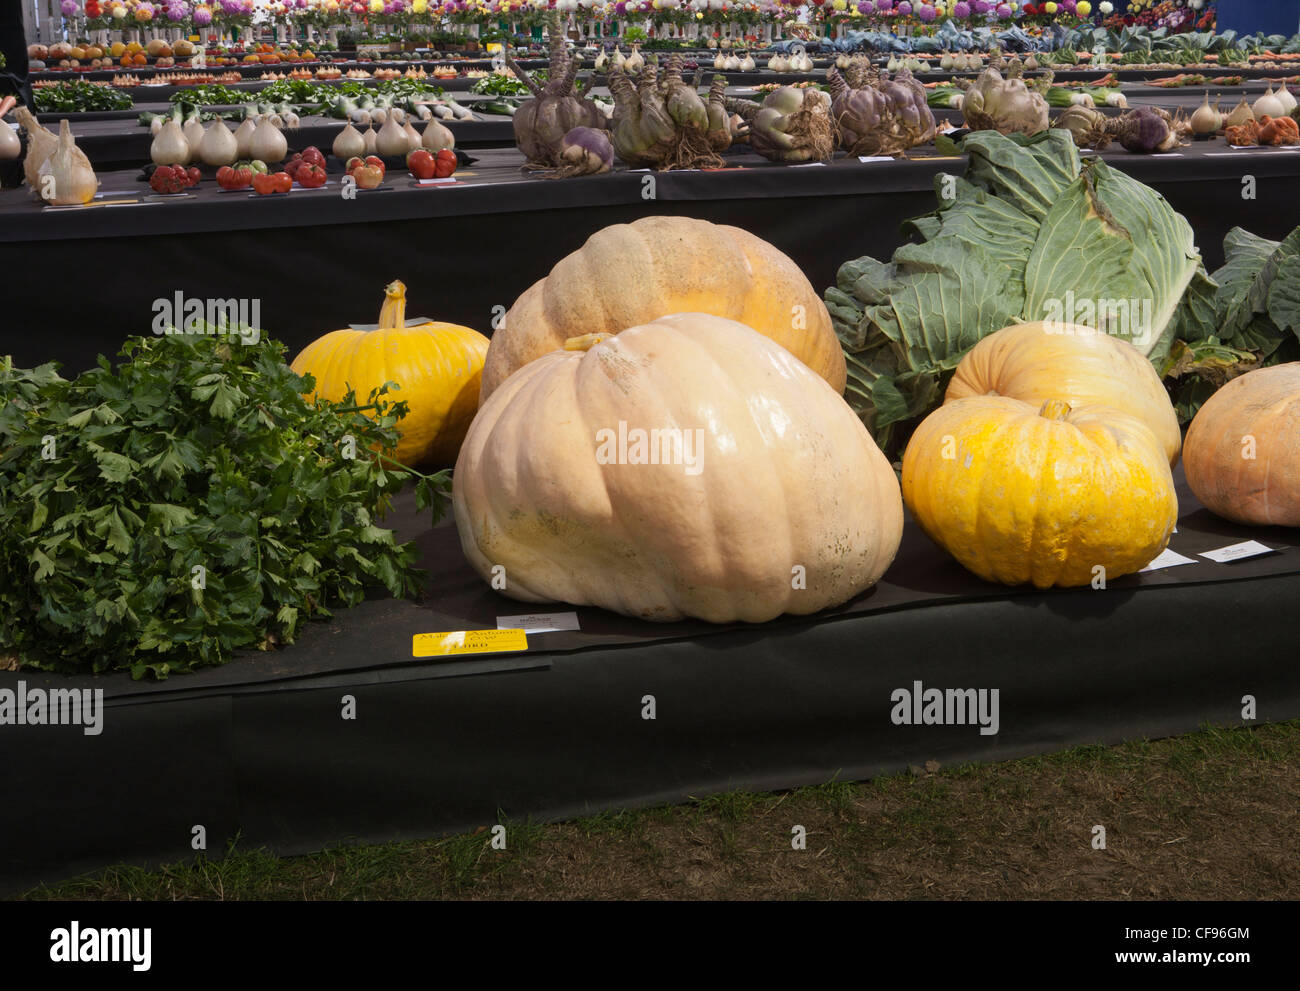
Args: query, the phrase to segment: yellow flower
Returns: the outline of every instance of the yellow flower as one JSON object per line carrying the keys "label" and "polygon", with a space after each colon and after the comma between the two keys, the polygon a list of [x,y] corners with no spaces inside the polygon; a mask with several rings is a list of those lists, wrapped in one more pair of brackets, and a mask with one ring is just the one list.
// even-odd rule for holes
{"label": "yellow flower", "polygon": [[1081,0],[1077,5],[1077,12],[1080,17],[1087,17],[1091,12],[1091,4],[1086,0]]}
{"label": "yellow flower", "polygon": [[1048,0],[1044,7],[1046,13],[1053,16],[1057,11],[1057,4],[1051,0]]}
{"label": "yellow flower", "polygon": [[370,0],[369,7],[370,12],[375,14],[382,13],[383,9],[383,0]]}
{"label": "yellow flower", "polygon": [[847,0],[833,0],[832,5],[833,9],[837,11],[842,11],[847,9]]}

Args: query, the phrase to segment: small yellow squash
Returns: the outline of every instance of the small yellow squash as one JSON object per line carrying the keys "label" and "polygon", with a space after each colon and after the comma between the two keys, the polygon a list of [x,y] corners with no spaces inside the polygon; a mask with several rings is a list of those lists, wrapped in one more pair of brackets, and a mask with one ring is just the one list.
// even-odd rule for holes
{"label": "small yellow squash", "polygon": [[905,503],[922,529],[970,571],[987,580],[1012,585],[1031,583],[1039,588],[1093,584],[1140,570],[1164,549],[1177,518],[1176,494],[1165,452],[1148,427],[1133,416],[1107,407],[1079,407],[1049,399],[1039,407],[1007,397],[984,396],[955,400],[934,411],[916,430],[903,456],[902,486]]}
{"label": "small yellow squash", "polygon": [[408,325],[405,316],[405,285],[397,280],[386,287],[386,297],[375,330],[349,328],[330,332],[302,349],[290,367],[299,375],[310,373],[316,378],[315,396],[338,402],[352,386],[359,402],[364,403],[370,392],[391,380],[401,387],[386,394],[389,402],[407,401],[409,414],[397,423],[402,436],[395,453],[396,460],[412,466],[453,464],[476,409],[482,370],[488,347],[488,338],[470,328],[448,323],[426,321]]}

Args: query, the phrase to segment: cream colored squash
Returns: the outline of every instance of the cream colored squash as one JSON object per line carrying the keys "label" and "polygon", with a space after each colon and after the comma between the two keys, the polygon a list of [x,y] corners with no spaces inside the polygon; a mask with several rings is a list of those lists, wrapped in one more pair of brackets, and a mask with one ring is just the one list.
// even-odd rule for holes
{"label": "cream colored squash", "polygon": [[1146,423],[1160,442],[1172,466],[1178,462],[1181,434],[1176,413],[1153,365],[1132,344],[1091,328],[1063,323],[1036,322],[1010,326],[984,338],[961,360],[947,389],[945,402],[980,395],[1003,395],[1037,405],[1055,397],[1076,406],[1103,405],[1125,412]]}
{"label": "cream colored squash", "polygon": [[506,315],[504,325],[494,332],[483,377],[480,404],[517,368],[561,346],[566,339],[587,334],[616,333],[671,313],[702,312],[742,322],[785,347],[842,393],[846,383],[846,362],[823,301],[794,263],[776,248],[742,229],[684,217],[655,216],[602,229],[591,236],[582,248],[560,260],[548,275],[523,292]]}
{"label": "cream colored squash", "polygon": [[783,348],[742,324],[705,314],[679,313],[606,336],[577,338],[521,368],[492,394],[471,425],[454,472],[453,507],[464,553],[483,578],[505,575],[505,594],[524,601],[593,605],[655,622],[694,617],[713,622],[764,622],[784,613],[808,614],[848,600],[877,581],[897,552],[902,530],[902,503],[894,472],[857,417],[833,388]]}

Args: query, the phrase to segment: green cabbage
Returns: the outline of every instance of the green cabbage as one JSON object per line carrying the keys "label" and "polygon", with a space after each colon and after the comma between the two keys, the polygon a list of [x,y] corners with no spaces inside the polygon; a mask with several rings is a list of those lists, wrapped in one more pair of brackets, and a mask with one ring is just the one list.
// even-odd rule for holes
{"label": "green cabbage", "polygon": [[[1215,283],[1205,274],[1190,226],[1157,192],[1097,159],[1082,161],[1068,131],[1052,129],[1031,137],[984,131],[968,134],[960,146],[970,157],[965,177],[937,175],[938,210],[905,226],[921,240],[900,247],[888,264],[866,256],[843,265],[825,298],[848,361],[847,399],[888,455],[897,460],[915,423],[940,403],[949,377],[964,355],[983,337],[1017,322],[1058,319],[1093,325],[1129,340],[1156,364],[1167,358],[1175,335],[1201,335],[1214,318]],[[1097,309],[1090,321],[1086,309],[1062,309],[1066,301],[1136,301],[1136,310]]]}

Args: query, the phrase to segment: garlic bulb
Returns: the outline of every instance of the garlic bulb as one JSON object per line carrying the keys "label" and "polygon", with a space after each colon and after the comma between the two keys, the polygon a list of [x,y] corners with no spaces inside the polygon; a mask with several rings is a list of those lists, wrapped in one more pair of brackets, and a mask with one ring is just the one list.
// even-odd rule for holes
{"label": "garlic bulb", "polygon": [[405,133],[395,120],[389,117],[378,132],[376,139],[376,147],[380,156],[404,156],[409,150],[409,143]]}
{"label": "garlic bulb", "polygon": [[629,72],[635,72],[640,70],[645,64],[645,60],[639,50],[639,44],[632,44],[632,54],[626,60],[624,68]]}
{"label": "garlic bulb", "polygon": [[152,141],[150,151],[151,160],[158,165],[188,165],[193,156],[191,147],[180,125],[173,118],[165,123],[159,133]]}
{"label": "garlic bulb", "polygon": [[887,71],[894,72],[898,70],[901,66],[900,60],[895,56],[891,56],[886,65]]}
{"label": "garlic bulb", "polygon": [[257,115],[246,116],[234,133],[237,147],[236,160],[246,160],[252,158],[250,151],[251,139],[257,125]]}
{"label": "garlic bulb", "polygon": [[1295,111],[1298,104],[1296,97],[1290,92],[1284,79],[1281,86],[1275,93],[1275,97],[1281,104],[1283,108],[1283,114],[1288,115]]}
{"label": "garlic bulb", "polygon": [[771,57],[767,63],[767,68],[771,71],[780,73],[788,71],[789,65],[789,61],[783,56],[778,54]]}
{"label": "garlic bulb", "polygon": [[713,67],[718,70],[725,70],[727,62],[727,57],[720,53],[714,58]]}
{"label": "garlic bulb", "polygon": [[407,115],[402,109],[394,107],[389,110],[389,114],[396,120],[399,125],[405,125]]}
{"label": "garlic bulb", "polygon": [[414,129],[409,120],[403,124],[402,128],[407,140],[407,151],[413,151],[422,148],[422,136]]}
{"label": "garlic bulb", "polygon": [[626,69],[626,59],[616,44],[614,55],[611,62],[612,67],[616,69]]}
{"label": "garlic bulb", "polygon": [[738,71],[740,67],[740,60],[736,55],[731,55],[726,58],[724,68],[729,71]]}
{"label": "garlic bulb", "polygon": [[237,160],[238,154],[237,142],[233,133],[227,127],[223,120],[219,118],[211,123],[204,135],[197,150],[197,158],[207,166],[218,167],[231,164]]}
{"label": "garlic bulb", "polygon": [[1286,116],[1287,114],[1282,102],[1275,93],[1270,82],[1267,92],[1256,101],[1253,106],[1253,113],[1258,118],[1265,116],[1275,117]]}
{"label": "garlic bulb", "polygon": [[383,126],[387,122],[388,112],[383,108],[377,108],[371,111],[371,119],[373,123]]}
{"label": "garlic bulb", "polygon": [[22,153],[22,144],[15,130],[0,118],[0,160],[16,160]]}
{"label": "garlic bulb", "polygon": [[425,149],[435,153],[440,150],[454,148],[454,137],[451,131],[436,119],[432,119],[427,125],[422,135],[422,144]]}
{"label": "garlic bulb", "polygon": [[1031,52],[1024,61],[1023,66],[1026,71],[1032,71],[1037,70],[1040,66],[1039,62],[1034,54]]}
{"label": "garlic bulb", "polygon": [[1223,121],[1223,127],[1234,126],[1239,126],[1255,119],[1254,114],[1243,96],[1239,102]]}
{"label": "garlic bulb", "polygon": [[38,190],[42,198],[55,205],[83,204],[92,201],[99,183],[91,167],[79,160],[68,121],[64,118],[60,123],[60,130],[57,148],[40,168]]}
{"label": "garlic bulb", "polygon": [[201,123],[197,117],[191,117],[184,122],[183,132],[191,150],[192,160],[197,158],[199,148],[205,136],[205,132]]}
{"label": "garlic bulb", "polygon": [[603,51],[595,58],[594,70],[598,72],[604,72],[609,64],[610,60],[608,54]]}
{"label": "garlic bulb", "polygon": [[376,133],[372,127],[368,127],[363,135],[365,147],[365,155],[377,154],[376,137]]}
{"label": "garlic bulb", "polygon": [[752,72],[756,69],[756,65],[755,61],[750,54],[746,53],[745,57],[741,61],[739,67],[741,71],[748,72]]}
{"label": "garlic bulb", "polygon": [[941,70],[947,71],[953,69],[953,56],[951,52],[944,52],[940,60],[939,66]]}
{"label": "garlic bulb", "polygon": [[267,117],[261,120],[251,138],[249,150],[253,159],[262,161],[269,166],[281,162],[285,157],[288,150],[286,137],[273,125],[271,118]]}
{"label": "garlic bulb", "polygon": [[357,131],[349,121],[335,139],[332,146],[333,155],[344,162],[353,157],[363,157],[366,152],[366,144],[361,132]]}
{"label": "garlic bulb", "polygon": [[150,123],[150,130],[151,136],[157,136],[163,127],[164,119],[161,115],[154,117]]}
{"label": "garlic bulb", "polygon": [[1192,115],[1190,122],[1193,133],[1199,136],[1211,135],[1220,129],[1222,125],[1222,116],[1210,107],[1207,90],[1204,96],[1203,102]]}

